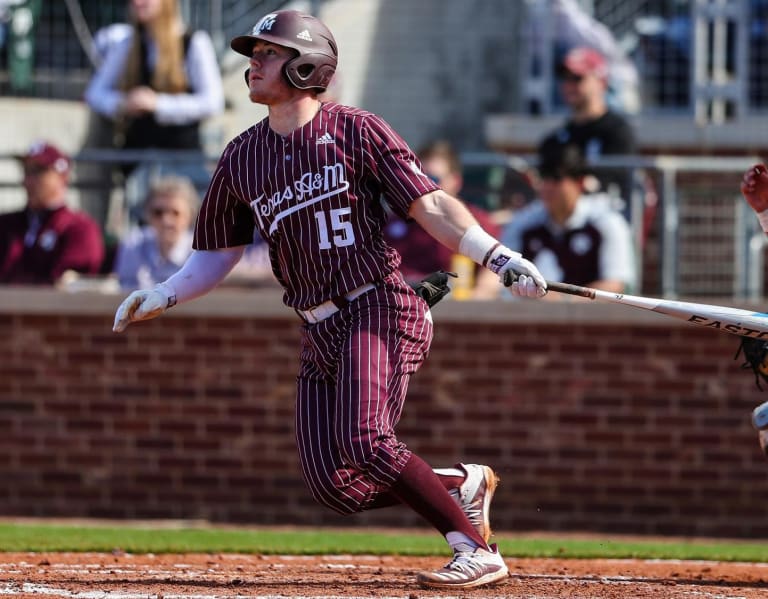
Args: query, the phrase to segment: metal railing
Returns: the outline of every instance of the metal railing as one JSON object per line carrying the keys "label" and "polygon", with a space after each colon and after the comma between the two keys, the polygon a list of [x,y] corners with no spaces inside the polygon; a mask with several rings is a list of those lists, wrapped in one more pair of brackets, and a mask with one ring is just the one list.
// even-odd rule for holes
{"label": "metal railing", "polygon": [[[764,261],[765,237],[738,189],[742,173],[761,160],[757,157],[616,156],[603,158],[595,166],[627,169],[643,174],[645,185],[636,187],[627,213],[633,234],[638,270],[643,276],[637,291],[667,298],[690,297],[714,297],[756,300],[764,295]],[[164,172],[185,171],[187,166],[206,164],[210,170],[218,158],[191,152],[159,151],[84,150],[75,157],[75,169],[71,187],[73,204],[89,212],[101,222],[108,236],[119,237],[135,215],[149,180]],[[495,153],[464,153],[462,157],[465,170],[465,200],[513,219],[514,212],[535,197],[527,172],[535,160],[530,156],[512,156]],[[16,209],[24,204],[20,169],[6,168],[13,157],[0,155],[0,212]],[[136,161],[144,165],[127,180],[121,176],[119,165]],[[195,183],[202,192],[207,183],[204,173]]]}
{"label": "metal railing", "polygon": [[[596,167],[629,169],[636,180],[626,213],[632,229],[638,272],[645,276],[638,286],[646,292],[669,298],[698,296],[731,297],[741,299],[759,299],[764,293],[764,258],[765,238],[751,210],[740,195],[739,185],[743,172],[761,159],[756,156],[727,157],[713,156],[692,157],[660,155],[656,156],[611,156],[591,163]],[[486,169],[488,184],[483,192],[476,183],[468,199],[492,210],[512,207],[512,219],[516,200],[533,197],[536,192],[520,190],[526,169],[535,164],[535,156],[508,156],[499,154],[471,153],[462,156],[466,169]],[[523,175],[516,177],[499,177],[499,169]]]}

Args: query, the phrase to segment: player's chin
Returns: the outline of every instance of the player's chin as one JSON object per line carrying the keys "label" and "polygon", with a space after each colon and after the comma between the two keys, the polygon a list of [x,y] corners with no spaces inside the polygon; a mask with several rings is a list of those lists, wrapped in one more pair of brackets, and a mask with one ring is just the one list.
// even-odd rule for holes
{"label": "player's chin", "polygon": [[268,104],[268,95],[259,90],[251,88],[249,91],[249,100],[253,103]]}

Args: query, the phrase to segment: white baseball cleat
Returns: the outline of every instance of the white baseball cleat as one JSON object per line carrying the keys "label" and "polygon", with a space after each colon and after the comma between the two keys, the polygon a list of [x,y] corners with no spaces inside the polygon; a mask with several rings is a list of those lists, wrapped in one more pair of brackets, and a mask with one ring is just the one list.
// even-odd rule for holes
{"label": "white baseball cleat", "polygon": [[456,552],[451,561],[442,568],[433,572],[420,572],[417,576],[417,581],[423,588],[453,588],[458,589],[471,588],[499,582],[509,576],[509,571],[495,544],[490,546],[490,551],[479,547],[471,552]]}
{"label": "white baseball cleat", "polygon": [[499,480],[494,471],[489,466],[473,464],[458,464],[457,467],[465,471],[467,476],[464,481],[458,488],[452,489],[449,492],[459,506],[464,512],[475,529],[487,544],[492,533],[489,518],[490,504]]}
{"label": "white baseball cleat", "polygon": [[753,411],[752,416],[752,422],[754,427],[758,430],[762,430],[768,427],[768,402],[764,402],[756,407]]}
{"label": "white baseball cleat", "polygon": [[759,444],[762,451],[765,455],[768,455],[768,402],[764,402],[755,408],[752,413],[752,424],[759,432]]}

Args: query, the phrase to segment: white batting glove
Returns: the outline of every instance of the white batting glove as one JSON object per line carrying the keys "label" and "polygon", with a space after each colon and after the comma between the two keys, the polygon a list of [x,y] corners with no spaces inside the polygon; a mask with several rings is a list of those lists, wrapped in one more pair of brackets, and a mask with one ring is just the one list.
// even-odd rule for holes
{"label": "white batting glove", "polygon": [[517,297],[532,298],[539,298],[547,292],[541,293],[541,289],[536,283],[532,277],[522,274],[508,287],[512,295]]}
{"label": "white batting glove", "polygon": [[517,295],[528,297],[543,297],[547,291],[546,281],[534,264],[528,260],[523,258],[520,253],[512,251],[486,232],[478,225],[473,225],[466,230],[459,243],[459,252],[469,257],[479,264],[489,269],[500,276],[502,283],[506,285],[515,285],[508,280],[512,273],[527,276],[524,285],[517,284],[518,291]]}
{"label": "white batting glove", "polygon": [[161,284],[151,290],[138,290],[133,292],[121,303],[116,312],[113,327],[113,332],[122,332],[131,323],[151,319],[156,317],[175,304],[175,295]]}
{"label": "white batting glove", "polygon": [[[504,262],[497,272],[501,279],[502,283],[506,284],[507,273],[511,271],[517,275],[516,279],[509,287],[513,295],[520,297],[537,298],[543,297],[547,292],[546,280],[533,263],[523,258],[521,254],[512,251],[504,246],[500,246],[497,251],[501,252],[495,261]],[[489,268],[493,269],[489,263]]]}

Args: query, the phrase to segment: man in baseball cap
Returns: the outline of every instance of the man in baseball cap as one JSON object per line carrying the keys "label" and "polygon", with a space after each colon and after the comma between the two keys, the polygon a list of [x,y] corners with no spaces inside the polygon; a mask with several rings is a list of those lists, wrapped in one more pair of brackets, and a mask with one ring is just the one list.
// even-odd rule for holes
{"label": "man in baseball cap", "polygon": [[68,174],[71,168],[71,158],[55,146],[44,141],[39,141],[32,144],[26,153],[14,156],[23,164],[25,169],[33,168],[44,169],[52,169],[61,174]]}
{"label": "man in baseball cap", "polygon": [[100,228],[92,218],[84,213],[72,210],[65,204],[72,162],[69,156],[48,142],[35,142],[25,153],[16,156],[23,168],[23,184],[27,197],[26,207],[19,211],[0,215],[0,284],[53,284],[67,271],[91,274],[98,273],[104,258],[104,243]]}
{"label": "man in baseball cap", "polygon": [[[595,49],[581,46],[573,48],[567,52],[557,68],[560,94],[570,112],[565,123],[542,140],[539,149],[555,141],[561,144],[577,144],[588,162],[595,162],[607,155],[633,155],[636,151],[636,143],[633,128],[624,116],[610,109],[607,99],[609,69],[607,59]],[[621,200],[618,205],[623,207],[624,214],[628,217],[631,192],[631,174],[626,168],[594,168],[593,185],[588,185],[591,191],[604,191]]]}
{"label": "man in baseball cap", "polygon": [[568,52],[560,65],[559,74],[562,77],[569,75],[584,76],[591,75],[606,82],[608,71],[607,62],[601,53],[589,47],[577,47]]}

